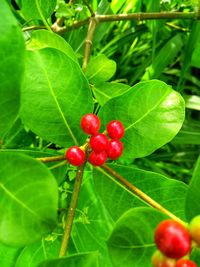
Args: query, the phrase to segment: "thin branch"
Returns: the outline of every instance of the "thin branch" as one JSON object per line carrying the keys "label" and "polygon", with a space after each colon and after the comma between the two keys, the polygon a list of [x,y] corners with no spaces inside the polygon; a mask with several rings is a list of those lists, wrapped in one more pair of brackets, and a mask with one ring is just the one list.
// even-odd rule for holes
{"label": "thin branch", "polygon": [[76,29],[88,24],[90,19],[90,17],[86,18],[86,19],[74,22],[71,26],[64,26],[62,27],[58,26],[55,22],[52,26],[52,30],[57,33],[60,34],[62,34],[66,32],[70,31],[74,29]]}
{"label": "thin branch", "polygon": [[82,180],[85,164],[82,164],[77,170],[74,187],[72,194],[72,195],[69,208],[68,211],[65,223],[65,228],[63,238],[60,249],[59,256],[60,257],[61,257],[65,256],[68,248],[71,231],[74,218],[77,205],[78,201],[78,199],[82,182]]}
{"label": "thin branch", "polygon": [[[181,19],[196,20],[200,20],[200,13],[198,12],[159,12],[156,12],[152,13],[131,13],[127,14],[107,15],[95,15],[96,21],[100,22],[99,23],[112,21],[133,20],[138,20],[138,21],[142,20],[163,19]],[[75,21],[73,25],[67,26],[63,26],[62,28],[60,22],[58,23],[54,23],[52,26],[52,30],[57,33],[60,34],[79,28],[86,25],[90,22],[90,17],[87,18],[83,20],[77,21]],[[37,26],[32,26],[21,29],[24,31],[42,29],[46,29],[46,26],[39,26],[35,25]],[[63,17],[62,20],[64,19]]]}
{"label": "thin branch", "polygon": [[121,14],[111,15],[97,15],[96,18],[97,18],[99,22],[119,21],[128,20],[139,20],[165,19],[200,19],[198,12],[156,12],[146,13],[140,12],[138,13]]}
{"label": "thin branch", "polygon": [[[196,20],[200,20],[200,14],[197,12],[162,12],[144,13],[140,12],[138,13],[121,14],[113,15],[95,15],[96,20],[100,23],[104,22],[117,21],[135,20],[142,21],[140,20],[167,19],[181,19]],[[85,25],[89,23],[90,19],[90,17],[86,18],[86,19],[76,22],[70,26],[58,27],[54,30],[56,32],[60,34],[80,27]]]}
{"label": "thin branch", "polygon": [[62,166],[66,165],[66,161],[61,161],[63,162],[60,162],[50,167],[49,166],[49,170],[50,170],[61,167]]}
{"label": "thin branch", "polygon": [[172,219],[180,223],[185,225],[185,222],[183,221],[168,210],[151,198],[146,194],[135,186],[129,182],[122,176],[116,172],[111,168],[107,165],[105,164],[100,167],[105,170],[109,173],[114,177],[120,181],[120,183],[124,185],[128,190],[132,192],[136,195],[141,199],[154,208],[162,212],[168,216]]}
{"label": "thin branch", "polygon": [[59,161],[65,160],[65,158],[66,160],[65,155],[60,155],[62,156],[58,156],[46,157],[37,158],[37,160],[38,160],[45,163]]}
{"label": "thin branch", "polygon": [[33,25],[35,26],[31,26],[22,28],[22,29],[23,32],[27,31],[36,30],[43,29],[47,29],[46,26]]}
{"label": "thin branch", "polygon": [[85,70],[89,61],[90,54],[93,38],[96,26],[97,25],[97,21],[95,17],[92,17],[90,20],[90,21],[87,34],[85,42],[85,46],[84,55],[83,65],[82,67],[83,71]]}
{"label": "thin branch", "polygon": [[93,18],[95,15],[95,13],[90,5],[87,0],[83,0],[83,1],[87,7],[90,12],[90,13]]}

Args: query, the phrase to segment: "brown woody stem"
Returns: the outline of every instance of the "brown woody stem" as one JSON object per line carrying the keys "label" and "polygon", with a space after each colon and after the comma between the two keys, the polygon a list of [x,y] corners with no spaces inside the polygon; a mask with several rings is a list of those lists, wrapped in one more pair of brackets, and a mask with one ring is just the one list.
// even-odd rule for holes
{"label": "brown woody stem", "polygon": [[95,14],[92,8],[88,2],[87,0],[83,0],[83,1],[89,10],[92,17],[96,16],[95,15]]}
{"label": "brown woody stem", "polygon": [[185,225],[185,222],[183,221],[168,210],[151,198],[146,194],[128,181],[122,176],[116,172],[106,164],[105,164],[100,167],[103,169],[107,172],[109,173],[118,180],[119,180],[121,184],[122,184],[130,191],[136,195],[141,199],[154,208],[164,213],[172,219],[180,223]]}
{"label": "brown woody stem", "polygon": [[97,23],[96,17],[91,17],[88,29],[87,36],[85,42],[85,46],[84,55],[83,66],[82,65],[83,72],[85,70],[89,61],[90,54],[92,43],[93,38],[95,30]]}
{"label": "brown woody stem", "polygon": [[119,21],[126,20],[139,20],[137,21],[143,20],[162,19],[200,19],[198,12],[158,12],[146,13],[141,12],[137,13],[122,14],[110,15],[99,15],[95,17],[99,20],[99,22]]}
{"label": "brown woody stem", "polygon": [[[139,20],[168,19],[182,19],[195,20],[199,20],[200,18],[200,13],[198,12],[160,12],[144,13],[141,12],[137,13],[122,14],[110,15],[95,15],[96,20],[100,23],[104,22],[130,20],[136,20],[141,21]],[[70,26],[66,26],[58,28],[54,31],[60,34],[80,27],[85,25],[89,23],[90,19],[90,17],[86,18],[86,19],[76,22]]]}
{"label": "brown woody stem", "polygon": [[68,248],[71,231],[74,218],[77,205],[78,201],[78,199],[82,182],[82,180],[85,164],[78,167],[75,180],[74,188],[73,190],[71,199],[70,204],[65,222],[65,228],[63,238],[60,249],[59,256],[60,257],[61,257],[65,256]]}

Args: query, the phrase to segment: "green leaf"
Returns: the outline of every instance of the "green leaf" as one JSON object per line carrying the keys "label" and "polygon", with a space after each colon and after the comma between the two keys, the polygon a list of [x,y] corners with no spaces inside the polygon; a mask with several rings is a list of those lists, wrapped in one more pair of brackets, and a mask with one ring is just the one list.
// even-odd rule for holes
{"label": "green leaf", "polygon": [[36,30],[38,31],[33,31],[31,35],[31,39],[29,41],[27,45],[27,49],[30,50],[36,50],[48,47],[55,48],[61,51],[66,54],[66,55],[77,63],[78,63],[78,61],[75,53],[71,47],[66,41],[66,40],[57,34],[50,32],[46,30]]}
{"label": "green leaf", "polygon": [[25,266],[32,267],[36,267],[37,265],[38,264],[47,259],[52,259],[56,257],[57,257],[59,251],[60,245],[60,240],[56,239],[57,240],[52,239],[57,237],[49,236],[48,239],[37,242],[31,245],[24,247],[21,252],[18,256],[15,263],[14,267],[27,267]]}
{"label": "green leaf", "polygon": [[24,15],[27,19],[41,19],[50,17],[50,16],[53,12],[56,6],[56,0],[44,0],[46,1],[40,0],[31,0],[33,1],[26,0],[22,0],[21,3],[21,8]]}
{"label": "green leaf", "polygon": [[153,81],[142,82],[135,85],[127,93],[109,100],[100,110],[99,115],[102,120],[102,122],[104,129],[109,121],[115,119],[119,120],[125,125],[125,135],[122,141],[124,145],[124,152],[122,157],[129,159],[143,157],[150,154],[157,149],[173,139],[180,129],[184,120],[185,107],[184,106],[184,101],[182,97],[168,85],[163,82],[156,80],[151,80]]}
{"label": "green leaf", "polygon": [[[17,148],[19,149],[14,149],[8,148],[10,149],[0,149],[0,154],[7,153],[23,154],[36,158],[46,157],[59,156],[63,155],[65,153],[61,154],[58,150],[49,149],[45,149],[44,152],[37,148],[29,149]],[[56,180],[59,186],[62,183],[65,178],[65,175],[67,171],[69,165],[62,163],[67,163],[63,161],[61,163],[53,162],[46,163],[45,165],[48,166],[49,169],[56,179]],[[58,164],[64,164],[58,167]]]}
{"label": "green leaf", "polygon": [[17,116],[19,108],[19,98],[21,81],[24,69],[24,52],[25,50],[23,37],[19,27],[7,3],[3,0],[0,3],[0,23],[3,27],[0,27],[0,80],[1,80],[0,85],[0,140],[4,135],[13,124]]}
{"label": "green leaf", "polygon": [[86,113],[91,113],[93,110],[93,104],[91,95],[89,85],[82,72],[79,66],[62,52],[52,48],[46,48],[36,51],[27,53],[27,60],[24,83],[23,82],[21,101],[21,116],[25,125],[42,138],[62,146],[68,146],[80,143],[85,140],[85,136],[80,130],[80,118]]}
{"label": "green leaf", "polygon": [[185,210],[186,214],[188,220],[190,220],[197,215],[199,215],[200,213],[200,191],[200,157],[199,157],[196,164],[191,181],[190,182],[186,198],[185,206]]}
{"label": "green leaf", "polygon": [[[142,170],[131,167],[121,166],[120,165],[108,164],[115,171],[124,177],[132,184],[141,190],[146,194],[153,199],[180,218],[185,219],[185,205],[184,203],[187,190],[187,186],[182,182],[172,179],[166,178],[165,176],[152,172]],[[95,168],[93,172],[95,187],[110,215],[115,222],[124,212],[133,207],[144,206],[149,205],[137,196],[129,191],[114,178],[108,173],[100,168]]]}
{"label": "green leaf", "polygon": [[70,267],[98,267],[98,254],[97,252],[93,252],[91,253],[82,253],[75,255],[70,256],[68,257],[64,257],[59,259],[49,260],[45,261],[37,266],[38,267],[61,267],[65,266]]}
{"label": "green leaf", "polygon": [[130,86],[125,84],[112,82],[103,82],[94,85],[93,90],[95,96],[98,101],[98,102],[101,106],[105,104],[108,100],[112,98],[120,95],[126,92],[130,89]]}
{"label": "green leaf", "polygon": [[51,232],[54,227],[55,227],[57,214],[58,191],[57,184],[51,173],[47,170],[45,166],[36,160],[21,154],[18,155],[4,152],[5,153],[0,154],[0,186],[1,196],[0,211],[1,215],[0,228],[0,239],[3,243],[14,246],[23,246],[35,242],[43,236]]}
{"label": "green leaf", "polygon": [[15,265],[16,260],[19,254],[22,249],[20,248],[15,248],[7,246],[1,243],[0,244],[0,266],[10,267],[14,267]]}
{"label": "green leaf", "polygon": [[163,71],[169,64],[173,62],[174,59],[180,51],[182,47],[183,43],[182,39],[181,34],[177,34],[168,41],[159,51],[156,55],[151,66],[148,67],[147,70],[142,78],[143,80],[147,80],[151,79],[158,78]]}
{"label": "green leaf", "polygon": [[89,80],[94,83],[97,83],[107,81],[115,74],[116,70],[116,65],[115,61],[108,59],[105,55],[101,54],[103,55],[99,55],[91,59],[86,69],[86,75],[88,79]]}
{"label": "green leaf", "polygon": [[154,231],[158,223],[166,218],[166,216],[159,212],[150,208],[142,207],[140,208],[135,208],[131,209],[122,215],[118,221],[117,221],[115,226],[108,241],[108,247],[112,263],[114,267],[120,267],[124,266],[129,267],[139,267],[143,266],[147,267],[151,267],[151,257],[154,251],[156,250],[153,237],[154,235]]}

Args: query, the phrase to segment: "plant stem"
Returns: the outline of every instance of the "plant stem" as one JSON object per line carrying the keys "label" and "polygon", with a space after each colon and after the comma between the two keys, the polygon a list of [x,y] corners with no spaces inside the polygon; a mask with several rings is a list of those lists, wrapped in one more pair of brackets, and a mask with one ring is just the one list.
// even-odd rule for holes
{"label": "plant stem", "polygon": [[30,26],[22,28],[22,29],[23,32],[27,31],[36,30],[42,29],[46,29],[46,26],[33,25],[35,26]]}
{"label": "plant stem", "polygon": [[95,15],[95,14],[92,8],[88,2],[87,0],[83,0],[83,1],[88,8],[92,17],[96,16]]}
{"label": "plant stem", "polygon": [[141,12],[137,13],[122,14],[110,15],[99,15],[95,17],[99,20],[99,22],[119,21],[126,20],[139,20],[165,19],[200,19],[198,12],[155,12],[146,13]]}
{"label": "plant stem", "polygon": [[89,25],[87,34],[85,42],[85,46],[84,55],[83,65],[82,67],[83,71],[85,70],[89,61],[90,54],[92,43],[93,38],[95,29],[97,24],[97,21],[95,17],[91,17]]}
{"label": "plant stem", "polygon": [[61,167],[62,166],[66,165],[66,163],[67,162],[63,161],[61,162],[60,162],[50,167],[49,166],[49,170],[50,170]]}
{"label": "plant stem", "polygon": [[70,204],[65,222],[65,228],[63,238],[60,249],[59,256],[60,257],[61,257],[65,256],[68,248],[71,231],[74,218],[77,205],[78,201],[78,199],[82,182],[82,180],[85,164],[84,164],[79,167],[78,167],[75,180],[74,188],[73,190],[71,199]]}
{"label": "plant stem", "polygon": [[65,155],[60,155],[62,156],[58,156],[46,157],[37,158],[37,160],[38,160],[45,163],[59,161],[65,160],[65,158],[66,160]]}
{"label": "plant stem", "polygon": [[60,34],[62,34],[66,32],[70,31],[74,29],[76,29],[88,24],[90,19],[90,17],[86,18],[86,19],[74,22],[75,23],[70,26],[64,26],[62,27],[58,26],[55,22],[52,26],[52,30],[57,33]]}
{"label": "plant stem", "polygon": [[141,199],[154,208],[164,213],[172,219],[180,223],[185,225],[185,222],[183,221],[168,210],[151,198],[146,194],[128,181],[122,176],[115,171],[106,164],[102,165],[101,168],[105,170],[109,173],[114,177],[120,181],[128,190],[132,192],[136,195]]}
{"label": "plant stem", "polygon": [[[95,15],[96,20],[98,23],[114,21],[131,20],[136,20],[141,21],[139,20],[168,19],[182,19],[195,20],[199,20],[200,16],[199,12],[162,12],[144,13],[140,12],[138,13],[121,14],[113,15]],[[61,34],[63,33],[85,25],[89,23],[90,19],[90,17],[86,18],[86,19],[76,22],[70,26],[59,27],[53,30],[58,33]]]}

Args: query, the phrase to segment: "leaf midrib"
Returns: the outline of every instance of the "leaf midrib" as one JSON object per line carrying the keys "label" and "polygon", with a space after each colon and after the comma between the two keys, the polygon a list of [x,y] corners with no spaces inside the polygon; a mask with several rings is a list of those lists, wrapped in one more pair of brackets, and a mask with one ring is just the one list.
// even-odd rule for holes
{"label": "leaf midrib", "polygon": [[71,129],[64,115],[54,92],[53,88],[51,84],[51,81],[49,79],[48,74],[42,62],[39,52],[36,52],[37,55],[39,60],[40,65],[43,71],[46,78],[47,83],[50,93],[52,96],[54,100],[60,115],[63,120],[66,127],[73,140],[76,145],[78,145],[78,142]]}
{"label": "leaf midrib", "polygon": [[18,198],[10,191],[1,183],[0,184],[0,189],[1,187],[3,191],[16,202],[26,210],[33,215],[41,220],[41,218],[35,211],[31,209]]}
{"label": "leaf midrib", "polygon": [[151,108],[145,113],[141,117],[126,128],[125,129],[126,132],[128,130],[140,122],[146,117],[148,116],[150,112],[151,112],[160,105],[164,98],[169,94],[170,90],[171,89],[167,89],[166,93],[161,97],[160,101],[159,101]]}

